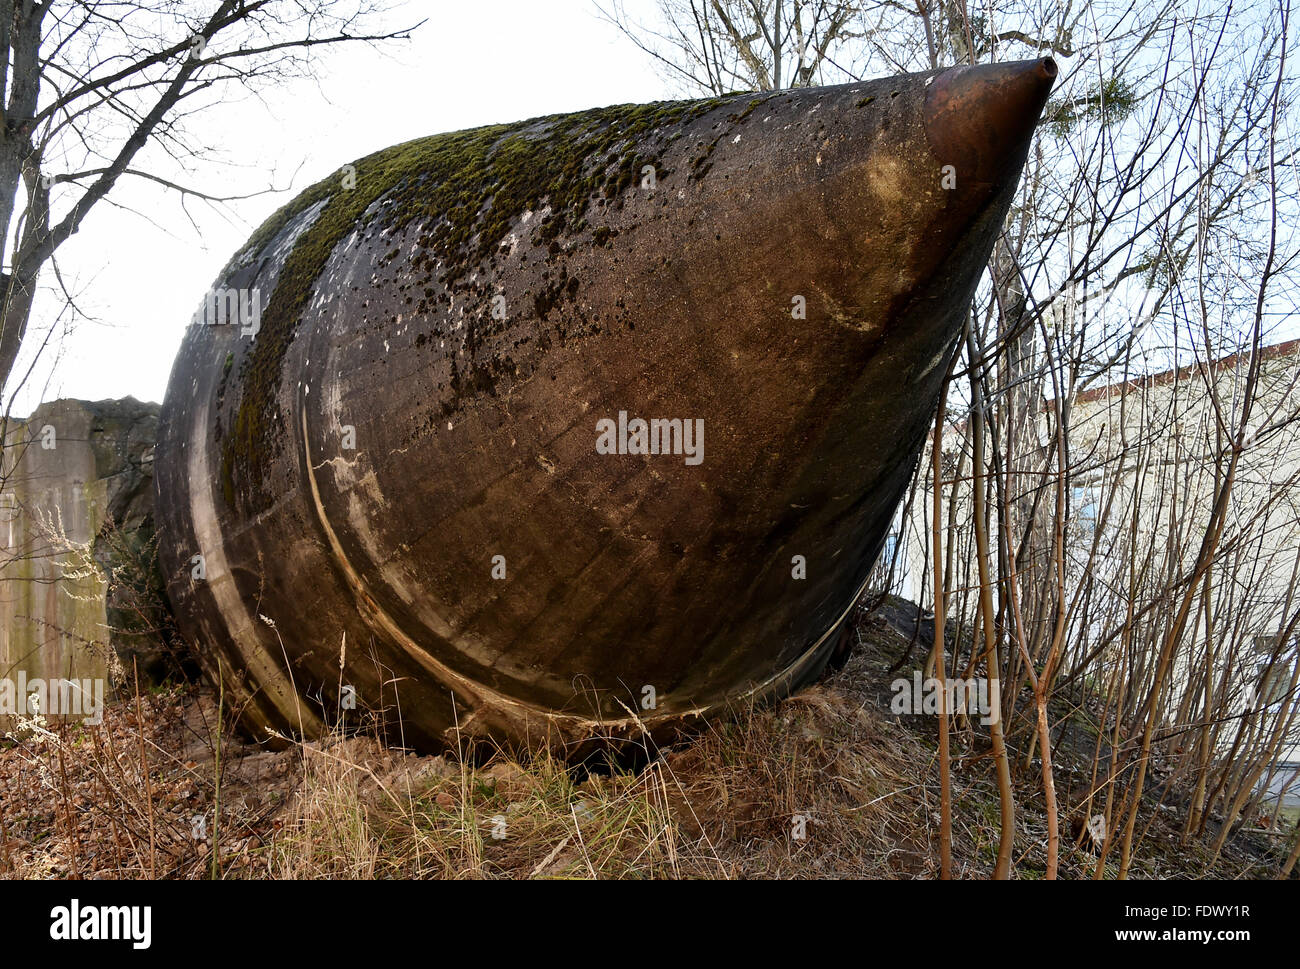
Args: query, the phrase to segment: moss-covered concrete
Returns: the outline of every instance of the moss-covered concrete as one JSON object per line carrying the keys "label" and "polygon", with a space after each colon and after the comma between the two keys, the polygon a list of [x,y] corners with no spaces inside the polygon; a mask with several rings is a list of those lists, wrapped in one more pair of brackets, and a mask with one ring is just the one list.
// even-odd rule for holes
{"label": "moss-covered concrete", "polygon": [[[1035,65],[916,77],[692,104],[610,109],[424,139],[362,160],[282,211],[229,266],[218,286],[260,292],[266,301],[255,337],[230,327],[191,327],[173,371],[158,434],[160,554],[178,621],[257,737],[318,732],[341,717],[342,684],[406,745],[549,740],[573,752],[595,737],[666,737],[697,718],[799,688],[840,652],[840,635],[915,464],[973,290],[1010,201],[1045,85]],[[595,439],[601,421],[625,414],[696,421],[709,442],[697,465],[677,455],[607,454]],[[957,134],[1003,118],[1019,133],[992,138],[952,192],[938,181]],[[792,297],[806,297],[806,317],[791,315]],[[1006,106],[1016,89],[1028,94],[1023,110]]]}
{"label": "moss-covered concrete", "polygon": [[[277,432],[273,400],[298,319],[330,254],[351,232],[374,223],[393,233],[416,221],[425,227],[418,264],[436,266],[442,285],[450,290],[490,258],[523,212],[548,209],[533,230],[535,241],[558,248],[558,240],[586,228],[585,213],[593,198],[614,199],[636,182],[645,166],[657,166],[661,144],[673,138],[675,128],[730,101],[736,98],[614,106],[575,114],[543,117],[512,125],[496,125],[418,139],[374,153],[307,189],[258,228],[237,259],[250,257],[267,247],[293,218],[323,201],[321,215],[296,241],[263,314],[254,349],[246,361],[243,390],[232,433],[225,439],[222,458],[223,490],[228,502],[235,500],[234,469],[245,484],[258,481]],[[752,97],[730,121],[743,120],[764,98]],[[702,156],[707,159],[717,142],[716,137]],[[702,178],[707,167],[692,172]]]}

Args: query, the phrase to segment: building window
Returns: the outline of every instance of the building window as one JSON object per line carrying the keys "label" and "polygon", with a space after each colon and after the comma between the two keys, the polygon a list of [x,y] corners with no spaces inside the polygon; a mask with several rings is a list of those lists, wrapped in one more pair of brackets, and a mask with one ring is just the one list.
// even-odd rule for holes
{"label": "building window", "polygon": [[1098,489],[1090,486],[1071,486],[1070,493],[1071,519],[1087,538],[1093,536],[1097,527],[1099,512]]}

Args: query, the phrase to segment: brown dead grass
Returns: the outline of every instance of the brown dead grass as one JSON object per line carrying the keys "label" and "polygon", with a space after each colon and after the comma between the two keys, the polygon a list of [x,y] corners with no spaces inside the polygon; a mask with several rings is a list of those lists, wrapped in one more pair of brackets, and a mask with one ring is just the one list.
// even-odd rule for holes
{"label": "brown dead grass", "polygon": [[[668,751],[650,750],[646,768],[581,776],[543,752],[526,763],[502,754],[478,765],[450,756],[416,756],[363,737],[343,737],[271,751],[240,742],[221,729],[212,693],[202,690],[160,692],[110,706],[100,727],[30,726],[0,746],[0,875],[22,878],[248,878],[728,878],[935,877],[939,801],[932,718],[894,716],[888,710],[888,667],[906,643],[897,630],[870,618],[859,625],[860,647],[843,671],[775,707],[742,710]],[[983,734],[954,730],[954,875],[989,877],[997,844],[997,800]],[[1272,877],[1271,862],[1232,846],[1214,865],[1199,847],[1177,848],[1177,812],[1152,802],[1141,824],[1151,823],[1130,877]],[[1045,864],[1046,826],[1032,764],[1020,772],[1015,875],[1038,878]],[[1064,837],[1060,876],[1090,878],[1096,857]],[[1063,746],[1057,781],[1068,793],[1085,769]]]}

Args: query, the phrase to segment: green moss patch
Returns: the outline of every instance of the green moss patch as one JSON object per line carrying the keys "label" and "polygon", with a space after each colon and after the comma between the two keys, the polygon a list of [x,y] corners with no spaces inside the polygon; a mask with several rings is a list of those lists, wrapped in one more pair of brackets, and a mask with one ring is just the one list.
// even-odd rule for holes
{"label": "green moss patch", "polygon": [[[223,443],[223,492],[232,504],[237,494],[259,509],[270,496],[258,494],[270,458],[283,435],[276,401],[284,360],[303,309],[332,252],[351,231],[375,223],[384,232],[396,232],[415,222],[424,227],[414,268],[437,267],[443,287],[451,289],[498,254],[503,240],[522,213],[549,205],[549,212],[533,226],[533,242],[555,253],[561,249],[560,240],[587,229],[585,214],[594,198],[612,199],[639,181],[643,166],[657,164],[661,150],[678,134],[665,129],[685,124],[726,103],[728,99],[618,106],[433,136],[389,148],[359,160],[346,180],[342,171],[310,187],[261,226],[241,253],[257,253],[273,241],[292,218],[324,202],[317,220],[296,240],[263,314],[255,344],[241,366],[243,390],[233,427]],[[731,121],[745,117],[763,99],[757,99]],[[609,241],[609,230],[602,231],[598,243]]]}

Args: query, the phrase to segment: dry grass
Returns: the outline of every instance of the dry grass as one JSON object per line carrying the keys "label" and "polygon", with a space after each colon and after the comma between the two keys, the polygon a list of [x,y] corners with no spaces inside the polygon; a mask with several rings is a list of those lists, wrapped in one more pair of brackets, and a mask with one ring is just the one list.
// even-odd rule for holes
{"label": "dry grass", "polygon": [[[906,643],[897,630],[869,618],[859,625],[860,647],[843,671],[775,707],[744,710],[668,751],[650,750],[644,769],[580,774],[543,752],[524,763],[502,753],[478,765],[452,756],[418,756],[383,746],[369,737],[340,735],[274,752],[242,743],[220,729],[215,700],[208,691],[166,691],[111,705],[100,727],[28,726],[0,747],[0,874],[10,877],[541,878],[738,878],[935,877],[938,800],[933,717],[898,717],[889,713],[888,668]],[[954,875],[986,878],[992,870],[998,834],[997,802],[984,733],[959,729],[954,732]],[[1177,848],[1178,813],[1153,801],[1142,816],[1149,828],[1130,877],[1272,877],[1272,864],[1259,851],[1233,846],[1216,861],[1198,845]],[[1032,767],[1022,771],[1014,874],[1037,878],[1045,867],[1045,820]],[[1062,846],[1061,877],[1090,878],[1096,857],[1066,837]],[[1086,764],[1073,762],[1064,743],[1059,766],[1067,811],[1086,783]]]}
{"label": "dry grass", "polygon": [[452,758],[399,757],[368,740],[339,740],[304,748],[304,781],[287,815],[292,817],[272,847],[272,872],[287,877],[540,877],[621,878],[870,876],[927,871],[924,833],[926,808],[915,781],[916,750],[908,750],[906,731],[832,688],[819,685],[775,709],[755,710],[715,727],[678,749],[663,752],[643,769],[589,774],[581,778],[545,752],[525,764],[502,753],[480,767]]}
{"label": "dry grass", "polygon": [[708,863],[696,840],[684,835],[670,807],[670,786],[660,763],[636,774],[592,775],[579,782],[553,758],[542,754],[525,767],[503,756],[479,767],[447,758],[400,757],[367,739],[335,740],[323,746],[304,748],[304,781],[289,811],[291,818],[271,848],[269,866],[276,876],[297,878],[378,877],[458,878],[497,877],[670,877],[699,872]]}

